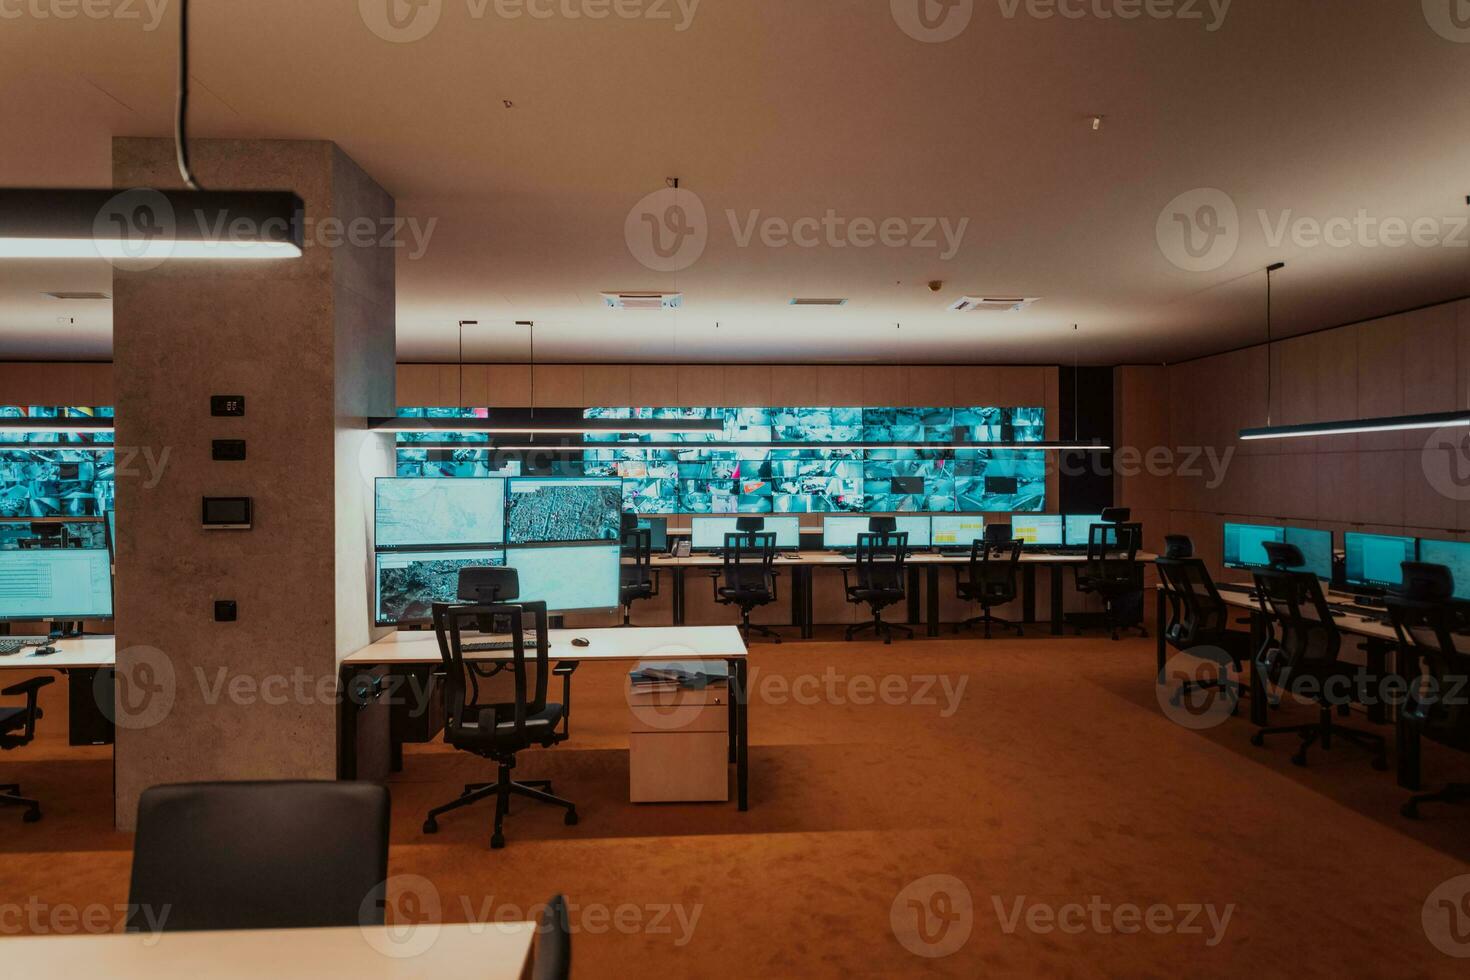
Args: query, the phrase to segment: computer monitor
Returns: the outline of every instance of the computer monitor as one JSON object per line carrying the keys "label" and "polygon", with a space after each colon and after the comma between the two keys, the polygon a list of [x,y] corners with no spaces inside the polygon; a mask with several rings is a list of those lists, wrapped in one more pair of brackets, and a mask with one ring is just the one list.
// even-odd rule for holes
{"label": "computer monitor", "polygon": [[931,520],[933,546],[943,549],[970,549],[975,540],[984,540],[985,532],[985,522],[983,517],[978,515],[934,515]]}
{"label": "computer monitor", "polygon": [[506,494],[506,540],[508,544],[620,541],[622,513],[622,479],[615,477],[576,478],[521,478],[509,479]]}
{"label": "computer monitor", "polygon": [[1067,515],[1063,517],[1064,527],[1064,544],[1070,548],[1086,548],[1089,543],[1090,529],[1094,524],[1104,523],[1100,515]]}
{"label": "computer monitor", "polygon": [[493,550],[459,550],[378,552],[375,557],[375,623],[381,626],[430,622],[432,602],[456,602],[458,574],[461,568],[472,566],[500,566],[505,564],[504,551]]}
{"label": "computer monitor", "polygon": [[472,546],[498,544],[504,542],[505,480],[496,478],[379,478],[376,483],[375,538],[377,549],[408,548],[442,545]]}
{"label": "computer monitor", "polygon": [[[823,522],[823,548],[829,550],[856,550],[859,535],[869,533],[870,518],[866,516],[827,516]],[[899,515],[895,517],[897,532],[906,532],[908,536],[908,546],[912,549],[931,547],[931,517]]]}
{"label": "computer monitor", "polygon": [[1014,514],[1011,521],[1014,538],[1023,542],[1024,546],[1033,548],[1060,547],[1063,543],[1063,518],[1059,515],[1028,515]]}
{"label": "computer monitor", "polygon": [[668,551],[668,540],[667,535],[668,519],[663,517],[638,517],[638,528],[650,531],[650,548],[652,552],[659,553]]}
{"label": "computer monitor", "polygon": [[518,571],[520,601],[545,601],[551,613],[615,610],[619,604],[621,549],[618,544],[604,545],[600,544],[507,549],[506,565]]}
{"label": "computer monitor", "polygon": [[1450,568],[1454,581],[1454,595],[1456,599],[1470,601],[1470,542],[1423,539],[1419,541],[1419,560],[1423,562],[1444,565]]}
{"label": "computer monitor", "polygon": [[24,621],[47,620],[67,621],[110,618],[114,614],[109,552],[104,548],[96,549],[37,549],[0,551],[0,621]]}
{"label": "computer monitor", "polygon": [[1305,560],[1304,568],[1310,571],[1320,579],[1330,582],[1333,578],[1334,540],[1332,531],[1287,526],[1284,530],[1284,543],[1296,545],[1301,551]]}
{"label": "computer monitor", "polygon": [[1266,568],[1270,563],[1265,547],[1265,543],[1279,543],[1285,541],[1286,529],[1280,526],[1256,525],[1232,523],[1225,523],[1223,527],[1223,538],[1222,561],[1226,567],[1234,569]]}
{"label": "computer monitor", "polygon": [[1401,562],[1417,560],[1417,538],[1348,532],[1344,536],[1345,553],[1345,581],[1347,585],[1366,588],[1389,589],[1401,587],[1403,582]]}
{"label": "computer monitor", "polygon": [[[704,517],[696,516],[691,518],[691,546],[694,550],[711,551],[724,549],[725,534],[738,532],[737,517]],[[795,516],[764,516],[763,533],[776,533],[776,548],[783,550],[797,550],[800,546],[800,518]]]}
{"label": "computer monitor", "polygon": [[115,519],[115,509],[111,509],[106,512],[107,544],[108,549],[115,559],[117,546]]}

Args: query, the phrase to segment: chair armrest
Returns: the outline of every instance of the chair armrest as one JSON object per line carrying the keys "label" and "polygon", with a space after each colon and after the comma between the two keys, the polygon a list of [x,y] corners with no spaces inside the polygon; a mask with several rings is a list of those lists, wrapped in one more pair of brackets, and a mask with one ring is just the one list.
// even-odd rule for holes
{"label": "chair armrest", "polygon": [[48,676],[42,676],[29,679],[15,684],[0,691],[0,696],[12,697],[24,694],[33,698],[39,689],[53,683],[56,678]]}
{"label": "chair armrest", "polygon": [[570,701],[571,695],[570,687],[572,675],[580,665],[580,661],[571,660],[558,662],[552,673],[561,676],[563,680],[562,705],[563,711],[563,718],[562,735],[569,736]]}
{"label": "chair armrest", "polygon": [[661,570],[655,567],[650,567],[652,578],[652,591],[649,597],[654,597],[660,595],[661,587]]}
{"label": "chair armrest", "polygon": [[572,661],[559,661],[557,665],[553,670],[553,674],[568,677],[580,666],[581,661],[570,660]]}

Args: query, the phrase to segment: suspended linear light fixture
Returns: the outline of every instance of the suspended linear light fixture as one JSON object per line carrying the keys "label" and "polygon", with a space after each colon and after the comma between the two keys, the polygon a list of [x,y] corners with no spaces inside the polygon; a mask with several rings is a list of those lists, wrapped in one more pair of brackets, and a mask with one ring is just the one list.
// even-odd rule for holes
{"label": "suspended linear light fixture", "polygon": [[301,257],[303,242],[303,202],[291,191],[208,191],[201,187],[190,170],[187,139],[189,0],[181,0],[175,138],[176,162],[187,190],[115,189],[0,188],[0,259],[102,259],[156,264],[167,259],[252,260]]}

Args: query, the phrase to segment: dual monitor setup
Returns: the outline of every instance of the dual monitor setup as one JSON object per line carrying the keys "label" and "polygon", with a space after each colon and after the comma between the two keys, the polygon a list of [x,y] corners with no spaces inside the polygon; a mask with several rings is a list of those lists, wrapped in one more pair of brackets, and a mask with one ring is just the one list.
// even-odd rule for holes
{"label": "dual monitor setup", "polygon": [[470,567],[508,567],[517,569],[521,599],[544,601],[553,612],[614,610],[619,600],[622,487],[618,478],[512,478],[452,479],[422,478],[380,478],[375,487],[375,622],[382,626],[428,622],[433,602],[455,602],[460,568]]}
{"label": "dual monitor setup", "polygon": [[1444,565],[1450,568],[1455,580],[1455,599],[1470,600],[1470,542],[1466,542],[1353,532],[1344,532],[1341,582],[1334,573],[1334,535],[1332,531],[1294,527],[1225,523],[1224,528],[1223,564],[1244,571],[1269,565],[1265,544],[1272,542],[1295,544],[1300,548],[1305,561],[1304,568],[1323,580],[1366,594],[1390,592],[1403,586],[1402,562],[1420,561]]}

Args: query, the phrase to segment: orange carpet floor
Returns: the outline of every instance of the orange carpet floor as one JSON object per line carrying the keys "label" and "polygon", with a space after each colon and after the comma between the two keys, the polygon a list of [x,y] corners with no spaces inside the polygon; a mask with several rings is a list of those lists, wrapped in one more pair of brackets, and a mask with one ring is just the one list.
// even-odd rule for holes
{"label": "orange carpet floor", "polygon": [[[1470,869],[1470,807],[1430,807],[1418,823],[1398,816],[1404,793],[1351,745],[1315,754],[1308,769],[1291,766],[1292,738],[1253,748],[1245,715],[1193,732],[1166,718],[1155,699],[1152,641],[1038,636],[985,642],[970,638],[848,644],[829,640],[754,647],[750,805],[631,805],[627,801],[626,711],[616,665],[587,665],[576,675],[571,742],[522,756],[518,777],[550,779],[580,806],[580,826],[564,827],[559,810],[514,803],[504,851],[488,850],[490,809],[484,805],[447,815],[436,837],[421,834],[422,814],[469,782],[494,778],[489,767],[436,744],[410,747],[404,770],[395,776],[391,868],[399,904],[408,891],[448,922],[515,917],[557,892],[573,903],[575,977],[1100,976],[1158,977],[1463,976],[1465,965],[1430,944],[1420,916],[1431,890]],[[131,837],[111,829],[111,750],[66,747],[63,683],[49,687],[43,739],[0,758],[0,777],[44,799],[46,819],[23,825],[18,811],[0,811],[0,932],[33,930],[16,906],[120,905],[126,901]],[[1427,779],[1470,779],[1470,759],[1427,748]]]}

